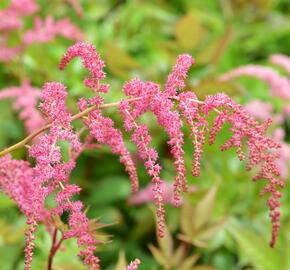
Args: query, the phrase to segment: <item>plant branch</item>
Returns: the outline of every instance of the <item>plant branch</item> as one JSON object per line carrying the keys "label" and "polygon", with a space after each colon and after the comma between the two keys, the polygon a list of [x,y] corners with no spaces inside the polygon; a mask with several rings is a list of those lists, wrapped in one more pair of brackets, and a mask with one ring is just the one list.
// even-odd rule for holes
{"label": "plant branch", "polygon": [[[34,138],[40,134],[47,130],[51,127],[51,124],[47,124],[29,135],[22,140],[15,144],[7,148],[0,152],[0,157],[1,157],[18,149],[25,146],[29,142]],[[109,103],[98,106],[95,105],[90,107],[83,111],[72,116],[72,121],[79,119],[83,117],[93,111],[97,109],[104,109],[119,106],[120,102],[116,102],[114,103]],[[137,101],[142,99],[138,97],[139,98],[133,98],[127,100],[130,102],[132,102]]]}
{"label": "plant branch", "polygon": [[[27,145],[28,141],[29,142],[40,134],[47,130],[51,127],[51,124],[47,124],[29,135],[22,140],[15,144],[7,148],[0,152],[0,157],[1,157],[18,149]],[[73,121],[82,118],[87,115],[91,112],[97,109],[104,109],[114,107],[118,107],[120,103],[121,102],[113,102],[115,103],[111,103],[103,104],[99,106],[94,105],[81,112],[78,113],[72,116],[71,120]],[[128,102],[132,102],[139,101],[143,98],[141,97],[135,97],[137,98],[133,98],[127,99]],[[197,100],[193,99],[190,100],[199,104],[203,104],[205,102],[196,99]],[[178,97],[172,97],[172,99],[179,101]],[[220,111],[216,109],[213,110],[217,113],[220,113]]]}
{"label": "plant branch", "polygon": [[52,245],[50,251],[49,255],[48,262],[47,270],[52,270],[52,265],[53,259],[57,251],[60,247],[62,243],[64,238],[62,237],[59,241],[58,243],[57,240],[57,234],[58,230],[56,227],[53,233]]}

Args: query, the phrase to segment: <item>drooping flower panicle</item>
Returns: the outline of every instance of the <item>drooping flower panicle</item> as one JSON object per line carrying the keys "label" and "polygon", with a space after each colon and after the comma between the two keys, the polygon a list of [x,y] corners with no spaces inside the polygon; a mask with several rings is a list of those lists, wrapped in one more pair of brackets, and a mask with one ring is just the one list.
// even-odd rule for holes
{"label": "drooping flower panicle", "polygon": [[[97,241],[90,227],[90,223],[83,210],[84,206],[80,200],[73,201],[72,197],[80,192],[81,188],[75,184],[70,183],[70,175],[76,164],[76,159],[87,146],[105,144],[109,146],[114,154],[118,155],[130,177],[133,193],[138,190],[137,172],[129,151],[126,149],[121,130],[115,128],[113,120],[102,115],[101,108],[104,104],[104,98],[99,95],[108,91],[110,86],[101,82],[105,77],[104,63],[92,44],[79,42],[69,48],[58,66],[63,70],[73,58],[80,57],[85,68],[91,73],[83,83],[94,91],[94,96],[89,99],[80,98],[78,104],[80,112],[73,117],[69,112],[66,105],[67,92],[65,86],[58,82],[45,83],[40,96],[42,102],[40,108],[48,123],[49,131],[41,135],[36,143],[29,147],[29,155],[36,161],[33,167],[28,162],[12,160],[10,156],[5,156],[0,159],[0,187],[11,197],[26,216],[29,227],[26,236],[26,252],[25,270],[30,270],[34,246],[33,240],[38,223],[43,220],[68,213],[68,230],[63,233],[64,239],[76,237],[78,245],[81,249],[79,255],[90,270],[100,269],[99,260],[95,255]],[[166,184],[161,178],[161,166],[158,161],[158,153],[151,144],[152,140],[149,129],[142,121],[141,116],[147,112],[152,112],[158,123],[166,132],[177,175],[173,184],[173,205],[180,205],[182,191],[188,191],[183,147],[184,136],[181,130],[184,120],[189,127],[194,151],[192,175],[199,176],[203,147],[209,132],[209,144],[213,144],[217,135],[222,129],[225,123],[229,124],[232,135],[221,147],[221,151],[235,147],[239,160],[245,160],[248,151],[247,170],[258,167],[259,171],[254,180],[264,179],[268,182],[260,194],[271,193],[266,205],[270,208],[270,216],[273,226],[270,245],[274,247],[280,224],[279,200],[282,195],[279,189],[284,187],[284,182],[278,178],[279,172],[276,162],[279,156],[276,150],[281,146],[264,134],[270,123],[270,119],[261,124],[224,93],[206,97],[205,101],[200,101],[192,91],[183,91],[188,70],[194,61],[189,55],[181,55],[169,76],[163,92],[158,84],[151,82],[144,82],[136,78],[126,83],[122,89],[128,98],[118,103],[125,130],[132,133],[131,140],[137,147],[137,151],[144,164],[152,183],[151,189],[156,209],[159,236],[163,237],[165,233],[165,213],[164,204],[167,200],[163,193]],[[75,131],[71,121],[81,117],[89,134],[81,145],[79,133]],[[260,70],[259,76],[264,77],[274,86],[278,87],[285,83],[284,79],[278,83],[279,78],[266,70]],[[57,205],[52,209],[46,209],[45,199],[53,194]],[[2,93],[2,97],[17,96],[19,89],[11,89]],[[137,259],[127,266],[127,270],[137,269],[141,261]],[[64,158],[61,146],[63,142],[67,142],[68,159]],[[212,123],[208,119],[212,111],[216,114]],[[245,70],[239,70],[236,74],[242,74]],[[235,77],[235,73],[225,77]],[[93,144],[93,139],[98,144]]]}

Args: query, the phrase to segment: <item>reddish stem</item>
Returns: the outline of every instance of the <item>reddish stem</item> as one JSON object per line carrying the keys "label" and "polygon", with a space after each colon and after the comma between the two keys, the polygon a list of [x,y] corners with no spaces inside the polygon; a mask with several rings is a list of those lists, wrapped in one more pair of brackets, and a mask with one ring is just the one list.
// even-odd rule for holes
{"label": "reddish stem", "polygon": [[58,229],[55,228],[54,232],[53,233],[52,244],[49,255],[48,262],[47,270],[52,270],[52,263],[55,255],[57,251],[60,247],[63,241],[63,236],[59,241],[58,243],[57,240],[57,235]]}

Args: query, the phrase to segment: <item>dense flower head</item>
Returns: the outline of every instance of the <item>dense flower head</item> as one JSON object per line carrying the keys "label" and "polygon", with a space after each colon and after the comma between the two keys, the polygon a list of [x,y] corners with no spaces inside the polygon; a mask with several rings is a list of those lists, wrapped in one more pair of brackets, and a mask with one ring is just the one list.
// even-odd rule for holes
{"label": "dense flower head", "polygon": [[185,177],[186,170],[185,168],[183,155],[184,153],[182,147],[184,143],[183,140],[183,133],[181,132],[182,122],[177,111],[174,111],[174,105],[165,92],[161,92],[159,85],[149,82],[143,82],[138,79],[133,79],[125,84],[123,89],[125,94],[130,96],[142,98],[138,101],[134,102],[131,106],[124,101],[119,105],[120,113],[123,117],[125,129],[129,131],[136,126],[135,120],[145,112],[150,111],[156,116],[158,124],[164,128],[169,137],[168,143],[171,147],[171,153],[175,160],[174,164],[176,168],[177,175],[175,181],[175,205],[178,205],[180,201],[180,192],[182,188],[185,192],[187,188]]}
{"label": "dense flower head", "polygon": [[82,60],[83,66],[90,71],[91,77],[87,77],[84,81],[85,85],[90,88],[97,92],[102,92],[106,93],[109,89],[109,86],[105,84],[99,84],[99,81],[105,79],[105,74],[103,70],[105,65],[96,50],[95,46],[84,42],[79,42],[74,45],[68,48],[67,52],[61,60],[59,65],[60,69],[64,69],[69,62],[76,57],[80,57]]}
{"label": "dense flower head", "polygon": [[133,161],[130,154],[126,148],[124,142],[123,137],[121,131],[113,127],[114,124],[112,119],[102,116],[100,110],[95,110],[94,112],[90,113],[88,118],[85,122],[86,126],[89,128],[91,136],[92,136],[100,143],[108,145],[112,150],[113,153],[120,156],[120,161],[125,167],[130,177],[132,186],[132,191],[135,192],[138,190],[138,178],[136,169]]}
{"label": "dense flower head", "polygon": [[4,191],[10,198],[14,200],[21,211],[25,214],[27,218],[28,230],[26,231],[25,252],[25,270],[29,270],[31,267],[32,258],[34,251],[34,245],[35,234],[37,227],[37,222],[42,219],[42,215],[45,211],[44,206],[45,195],[39,181],[34,176],[34,172],[28,162],[20,160],[12,160],[10,156],[8,155],[0,158],[0,189]]}
{"label": "dense flower head", "polygon": [[264,134],[266,129],[269,125],[269,121],[267,121],[263,124],[259,124],[254,118],[247,114],[243,108],[235,103],[230,98],[223,94],[219,94],[207,97],[202,107],[203,113],[208,114],[210,110],[217,109],[222,109],[222,112],[226,120],[231,126],[230,130],[234,135],[221,147],[222,151],[235,146],[238,157],[242,160],[245,159],[245,155],[242,149],[243,143],[243,139],[248,138],[246,143],[249,154],[249,158],[247,168],[249,170],[258,165],[260,168],[260,172],[253,179],[256,181],[262,179],[269,181],[260,194],[270,193],[270,196],[267,202],[267,204],[270,209],[270,216],[272,223],[272,238],[270,244],[272,247],[275,243],[280,224],[280,215],[279,208],[280,204],[279,200],[282,194],[277,189],[277,187],[283,188],[285,184],[283,181],[277,178],[280,173],[275,161],[279,158],[278,152],[273,152],[272,149],[279,149],[280,145],[270,138],[266,137]]}
{"label": "dense flower head", "polygon": [[[153,196],[154,202],[156,206],[156,211],[158,227],[158,234],[161,238],[164,236],[165,218],[165,214],[163,197],[162,190],[161,186],[163,182],[160,177],[161,166],[157,162],[158,154],[156,150],[149,146],[151,141],[151,137],[149,134],[148,128],[143,124],[139,125],[141,126],[136,125],[136,127],[132,135],[132,142],[136,144],[138,151],[139,155],[144,162],[145,167],[149,175],[153,184]],[[130,117],[130,113],[128,111],[128,117]]]}
{"label": "dense flower head", "polygon": [[185,87],[185,82],[184,82],[187,76],[187,73],[192,64],[194,64],[194,60],[190,55],[186,54],[183,54],[178,56],[175,66],[174,66],[172,71],[168,77],[165,87],[165,92],[167,96],[172,97],[176,96],[178,88],[179,89],[181,89]]}
{"label": "dense flower head", "polygon": [[48,118],[51,122],[56,122],[61,125],[67,126],[70,122],[70,115],[67,111],[65,102],[66,102],[67,93],[64,85],[60,83],[56,82],[53,82],[49,83],[45,83],[41,95],[42,102],[40,107],[43,112]]}
{"label": "dense flower head", "polygon": [[20,160],[14,160],[8,155],[0,158],[0,188],[12,198],[17,204],[19,208],[27,217],[40,219],[40,214],[43,210],[44,197],[43,196],[39,184],[34,177],[34,173],[28,162]]}
{"label": "dense flower head", "polygon": [[[270,209],[270,216],[272,223],[272,237],[270,245],[274,246],[280,225],[280,199],[282,195],[280,189],[286,184],[278,178],[279,172],[278,161],[280,144],[264,135],[271,122],[268,118],[262,125],[251,116],[239,105],[226,95],[221,93],[207,97],[201,102],[193,92],[177,92],[184,87],[188,70],[195,60],[185,54],[178,57],[177,62],[168,78],[163,92],[157,83],[142,81],[136,78],[124,84],[123,90],[128,99],[112,105],[119,104],[119,110],[123,120],[125,130],[131,133],[131,141],[136,145],[138,153],[152,182],[148,189],[135,195],[135,201],[153,200],[156,210],[159,237],[165,236],[165,214],[164,203],[169,202],[175,205],[181,204],[181,191],[188,191],[183,147],[184,136],[181,130],[184,121],[189,127],[194,153],[192,168],[192,175],[197,177],[200,173],[202,152],[208,132],[209,144],[214,144],[217,135],[226,123],[230,125],[229,130],[232,135],[221,147],[221,151],[234,148],[240,160],[246,159],[246,148],[248,154],[247,171],[257,166],[258,172],[253,181],[264,179],[268,182],[259,195],[270,194],[266,204]],[[100,144],[108,145],[114,154],[120,155],[120,161],[124,166],[130,177],[133,192],[138,192],[138,183],[137,172],[130,154],[126,147],[121,130],[114,127],[114,121],[109,117],[103,116],[101,108],[107,107],[99,93],[108,91],[108,85],[99,83],[105,78],[104,63],[92,44],[79,42],[69,48],[59,64],[62,70],[73,58],[80,57],[85,68],[89,70],[90,76],[85,79],[85,85],[95,90],[95,95],[89,99],[79,98],[78,105],[80,112],[72,117],[68,111],[66,104],[67,91],[64,85],[57,82],[46,83],[40,95],[42,101],[40,108],[50,123],[35,134],[48,129],[29,149],[29,155],[34,159],[35,165],[31,167],[28,162],[12,160],[8,155],[0,159],[0,187],[16,202],[20,209],[27,217],[26,250],[25,270],[31,269],[31,263],[34,247],[33,241],[38,222],[46,218],[68,214],[67,222],[68,228],[63,234],[64,240],[75,236],[80,250],[79,255],[88,269],[95,270],[100,269],[99,260],[95,255],[97,240],[84,211],[84,206],[81,201],[72,199],[74,195],[79,194],[81,189],[78,185],[70,183],[70,175],[76,164],[76,159],[87,146],[96,144],[98,149]],[[155,117],[158,124],[166,131],[171,154],[174,160],[176,175],[174,183],[170,184],[161,179],[161,166],[158,161],[158,153],[151,145],[152,139],[149,129],[142,121],[141,115],[150,111]],[[226,79],[243,74],[252,74],[257,71],[257,76],[266,80],[280,94],[286,95],[286,90],[278,87],[288,87],[289,81],[272,71],[252,66],[224,75],[222,79]],[[27,94],[27,99],[20,97],[19,88],[13,88],[0,92],[0,98],[17,97],[17,109],[35,106],[38,95],[27,85],[21,90]],[[74,131],[71,121],[81,117],[89,135],[85,137],[83,145],[80,140],[80,135],[84,129],[79,132]],[[54,196],[56,205],[53,209],[45,210],[45,200],[50,194]],[[127,270],[137,269],[141,261],[137,259],[128,265]],[[208,120],[213,112],[215,115],[212,122]],[[29,113],[25,112],[22,118],[27,118]],[[28,94],[34,97],[33,101]]]}

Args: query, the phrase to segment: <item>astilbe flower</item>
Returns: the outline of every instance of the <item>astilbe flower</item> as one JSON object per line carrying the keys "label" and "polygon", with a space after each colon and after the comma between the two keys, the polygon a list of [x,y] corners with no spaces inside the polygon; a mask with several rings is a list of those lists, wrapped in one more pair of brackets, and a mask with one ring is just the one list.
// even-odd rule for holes
{"label": "astilbe flower", "polygon": [[130,263],[127,267],[127,268],[123,270],[134,270],[138,269],[139,264],[140,266],[141,261],[138,259],[136,259]]}
{"label": "astilbe flower", "polygon": [[[73,158],[66,162],[63,162],[58,142],[65,140],[69,142],[70,151],[73,157],[77,157],[81,150],[81,145],[78,136],[73,130],[71,124],[71,115],[67,112],[65,104],[67,93],[63,84],[55,82],[45,84],[41,96],[43,102],[41,106],[42,111],[51,122],[51,128],[48,134],[41,136],[38,144],[33,145],[30,149],[30,155],[36,159],[35,173],[36,177],[42,179],[42,184],[46,186],[45,196],[58,191],[55,199],[58,205],[55,209],[52,210],[52,215],[61,215],[65,212],[70,212],[68,222],[70,230],[64,234],[65,238],[78,237],[78,245],[85,248],[79,252],[79,256],[84,258],[84,263],[89,266],[89,269],[99,269],[99,259],[94,256],[95,246],[97,242],[90,231],[89,222],[85,214],[82,212],[83,204],[79,201],[72,202],[70,199],[73,195],[80,193],[80,189],[78,186],[69,184],[69,177],[70,173],[75,166],[75,162]],[[60,188],[63,190],[58,192]]]}
{"label": "astilbe flower", "polygon": [[5,88],[0,91],[0,100],[4,99],[11,98],[15,99],[14,105],[13,107],[15,111],[20,111],[19,116],[20,119],[23,120],[27,133],[31,133],[41,127],[45,122],[42,116],[37,109],[37,105],[40,94],[39,89],[32,87],[29,81],[25,80],[20,87],[11,87]]}
{"label": "astilbe flower", "polygon": [[39,8],[36,1],[34,0],[12,0],[10,6],[7,7],[7,8],[0,11],[0,31],[5,31],[5,32],[21,28],[22,26],[22,17],[30,15],[36,12]]}
{"label": "astilbe flower", "polygon": [[[155,175],[149,172],[158,164],[153,164],[157,161],[157,156],[152,148],[147,149],[148,145],[144,137],[151,139],[148,134],[147,129],[144,125],[139,127],[136,122],[139,116],[149,110],[156,116],[158,124],[164,128],[169,137],[168,143],[171,147],[171,153],[175,160],[174,164],[177,172],[174,185],[174,203],[176,206],[180,204],[180,190],[187,191],[187,185],[185,175],[186,171],[183,156],[184,152],[182,148],[183,144],[183,133],[181,132],[182,122],[177,111],[172,110],[174,105],[169,96],[169,92],[161,92],[158,85],[151,82],[143,82],[138,79],[133,79],[124,85],[124,92],[127,96],[141,99],[129,105],[127,101],[122,101],[119,108],[124,121],[124,126],[127,131],[135,129],[132,140],[138,147],[139,154],[144,161],[147,168],[149,175],[153,176],[152,181],[155,185],[155,201],[158,211],[157,210],[159,229],[159,235],[163,235],[164,217],[162,190],[160,186],[162,182],[159,177],[159,173],[160,169],[155,171]],[[182,79],[185,79],[185,73],[193,61],[191,57],[186,55],[181,55],[175,68],[169,78],[167,84],[168,91],[176,91],[176,87],[183,87]],[[178,67],[180,63],[186,62],[186,67],[182,68]],[[147,155],[144,157],[144,150],[146,150]],[[145,134],[140,133],[141,129]],[[150,166],[147,165],[149,161]]]}
{"label": "astilbe flower", "polygon": [[[144,188],[139,190],[138,193],[134,194],[129,198],[128,203],[131,205],[137,205],[144,204],[150,202],[154,202],[154,184],[150,183]],[[167,204],[175,205],[174,190],[174,184],[169,182],[165,181],[161,183],[161,187],[163,199],[164,203]],[[193,185],[188,188],[188,192],[195,192],[197,187]],[[183,202],[182,197],[181,199],[181,205]]]}
{"label": "astilbe flower", "polygon": [[[178,107],[181,112],[182,116],[185,118],[186,122],[189,126],[191,131],[190,135],[193,139],[192,143],[194,146],[194,153],[192,169],[192,176],[200,176],[200,162],[201,158],[202,148],[205,143],[205,134],[208,129],[208,124],[205,118],[199,114],[198,100],[195,94],[191,92],[182,92],[178,97],[180,102]],[[210,142],[214,139],[215,135],[212,132]],[[225,121],[221,118],[217,119],[221,122]],[[216,125],[220,124],[217,121]]]}
{"label": "astilbe flower", "polygon": [[78,0],[66,0],[72,7],[75,11],[78,16],[81,17],[82,17],[84,12],[83,11],[82,6],[80,4]]}
{"label": "astilbe flower", "polygon": [[29,270],[31,267],[32,258],[34,250],[34,235],[37,229],[37,223],[41,220],[44,213],[44,196],[43,189],[38,181],[34,176],[34,172],[28,162],[20,160],[12,160],[10,156],[8,155],[0,158],[0,189],[4,191],[8,196],[14,200],[19,208],[25,215],[27,219],[28,228],[26,232],[25,251],[25,270]]}
{"label": "astilbe flower", "polygon": [[0,40],[0,61],[3,62],[8,62],[15,58],[22,50],[22,46],[18,45],[17,45],[13,47],[8,46],[8,34],[6,33],[1,33]]}
{"label": "astilbe flower", "polygon": [[[34,17],[34,28],[24,31],[23,28],[25,16],[33,15],[39,8],[36,0],[13,0],[7,8],[0,11],[0,62],[9,62],[25,52],[25,48],[32,43],[47,43],[53,40],[58,36],[61,36],[67,39],[75,40],[75,41],[84,39],[84,35],[82,31],[67,18],[56,20],[51,16],[49,16],[42,20],[40,17]],[[20,42],[12,48],[8,42],[10,34],[17,31],[20,33]]]}
{"label": "astilbe flower", "polygon": [[285,133],[285,132],[282,128],[278,128],[274,130],[273,135],[273,139],[278,142],[279,142],[281,146],[280,153],[280,158],[276,161],[276,165],[278,166],[280,173],[280,174],[283,179],[287,179],[287,178],[289,175],[289,169],[288,169],[290,162],[290,145],[284,141]]}
{"label": "astilbe flower", "polygon": [[[106,107],[100,93],[109,91],[108,85],[99,82],[105,78],[104,64],[94,46],[83,42],[79,42],[69,48],[60,63],[60,68],[64,69],[73,58],[78,57],[82,59],[84,67],[89,70],[90,76],[83,82],[95,92],[95,96],[87,100],[82,98],[78,102],[80,113],[72,117],[68,112],[65,105],[67,94],[65,86],[58,82],[46,83],[41,94],[42,103],[40,107],[50,124],[49,132],[40,136],[38,142],[30,147],[29,153],[35,160],[35,166],[31,167],[25,161],[14,161],[8,156],[2,157],[0,165],[0,186],[6,193],[14,199],[20,208],[28,218],[29,228],[27,232],[26,250],[26,270],[30,269],[34,245],[33,241],[37,223],[45,218],[55,215],[59,216],[66,212],[70,213],[68,219],[69,230],[63,234],[65,238],[76,237],[78,245],[82,248],[79,255],[90,270],[99,269],[99,260],[94,254],[97,242],[91,231],[89,221],[83,211],[83,204],[79,201],[72,201],[71,197],[80,192],[80,187],[69,183],[69,176],[75,165],[76,159],[84,148],[79,141],[79,134],[74,131],[71,121],[82,116],[89,133],[84,143],[90,144],[94,138],[98,144],[106,144],[110,146],[113,153],[120,155],[120,160],[125,166],[131,179],[133,192],[138,190],[137,173],[129,152],[125,147],[121,131],[115,128],[113,120],[101,114],[101,106]],[[181,55],[168,78],[164,92],[157,84],[134,79],[125,84],[123,90],[128,99],[119,102],[119,110],[124,122],[124,127],[127,132],[132,132],[131,140],[137,147],[138,152],[152,181],[153,199],[157,209],[158,233],[160,237],[164,236],[164,228],[165,218],[163,186],[167,184],[160,178],[161,167],[158,162],[158,152],[150,145],[152,140],[147,125],[140,123],[140,116],[149,111],[155,115],[159,125],[163,127],[168,135],[177,175],[173,184],[174,204],[180,204],[180,190],[187,191],[183,153],[183,136],[181,132],[182,122],[181,115],[190,129],[194,148],[194,154],[192,174],[197,177],[200,173],[200,166],[202,151],[207,132],[209,132],[209,143],[213,144],[217,135],[221,130],[226,122],[230,124],[231,137],[221,147],[221,151],[234,147],[240,160],[244,160],[246,156],[244,149],[246,145],[249,154],[247,166],[248,171],[257,165],[259,172],[254,178],[255,181],[262,179],[268,180],[260,195],[271,193],[266,205],[270,208],[270,216],[273,226],[270,245],[274,246],[280,224],[279,200],[282,194],[278,189],[284,187],[284,182],[278,178],[279,172],[276,161],[279,156],[275,150],[279,148],[280,144],[265,136],[265,132],[270,123],[269,119],[261,125],[239,105],[226,95],[222,94],[207,96],[204,102],[198,100],[193,92],[177,92],[185,86],[184,81],[188,70],[193,61],[189,55]],[[45,198],[51,194],[55,194],[56,207],[49,212],[45,210]],[[68,142],[69,160],[63,160],[60,144],[63,140]],[[136,269],[140,262],[137,258],[127,269]],[[212,111],[217,114],[211,125],[207,120]],[[19,90],[13,88],[8,95]],[[177,107],[173,102],[179,102]]]}
{"label": "astilbe flower", "polygon": [[[139,184],[136,169],[129,152],[126,148],[121,131],[113,127],[114,123],[112,119],[102,116],[100,109],[89,113],[84,123],[88,128],[90,132],[90,136],[94,137],[98,143],[106,144],[111,148],[113,153],[120,156],[120,161],[124,166],[130,177],[132,185],[132,192],[137,192]],[[59,66],[62,70],[74,57],[79,57],[82,59],[84,67],[90,71],[92,78],[86,78],[84,83],[94,91],[101,92],[107,92],[109,88],[107,84],[100,84],[99,81],[105,78],[105,74],[103,70],[104,66],[105,66],[94,46],[83,42],[80,42],[68,48],[67,52],[62,59]],[[103,103],[103,99],[98,95],[88,100],[80,99],[78,104],[81,111],[85,110],[88,104],[92,105],[99,106]],[[93,82],[93,86],[89,83]]]}
{"label": "astilbe flower", "polygon": [[247,112],[248,113],[257,119],[264,121],[265,121],[273,115],[273,108],[271,104],[267,102],[264,102],[260,100],[251,100],[251,101],[244,105],[244,108]]}
{"label": "astilbe flower", "polygon": [[105,79],[105,74],[103,70],[105,65],[96,51],[96,49],[93,45],[82,42],[79,42],[74,45],[68,48],[67,52],[61,60],[59,66],[61,70],[65,68],[68,63],[75,57],[81,57],[84,67],[90,71],[91,77],[87,77],[84,81],[84,84],[88,87],[92,89],[96,92],[100,92],[104,93],[108,92],[109,88],[108,84],[99,84],[99,81]]}
{"label": "astilbe flower", "polygon": [[271,68],[258,65],[245,65],[247,66],[242,66],[234,69],[226,73],[219,77],[219,80],[224,81],[226,81],[234,78],[237,77],[245,75],[253,77],[255,77],[264,81],[270,86],[271,90],[271,94],[274,96],[280,97],[280,98],[289,100],[290,98],[290,94],[289,90],[290,86],[290,80],[286,77],[279,74],[278,72]]}
{"label": "astilbe flower", "polygon": [[[260,194],[270,193],[270,197],[267,202],[267,204],[270,209],[270,215],[272,223],[272,238],[270,242],[271,247],[275,244],[280,224],[280,215],[279,208],[280,204],[279,199],[282,195],[280,191],[278,191],[276,186],[283,188],[285,184],[283,181],[277,178],[280,173],[275,161],[279,157],[278,153],[270,150],[280,148],[280,145],[270,138],[267,137],[263,134],[271,122],[267,121],[261,125],[252,117],[248,115],[242,107],[231,100],[230,98],[223,94],[219,94],[207,97],[201,109],[204,115],[208,115],[211,110],[221,109],[218,114],[222,114],[228,123],[231,125],[230,130],[233,134],[231,138],[221,146],[221,150],[225,150],[234,147],[240,160],[245,160],[245,155],[242,149],[243,139],[247,138],[246,146],[247,146],[249,153],[249,158],[247,166],[247,170],[251,170],[256,165],[258,165],[260,169],[259,173],[252,179],[255,181],[262,179],[268,180],[268,183],[263,189]],[[220,129],[220,125],[216,126],[212,125],[212,132],[216,133],[215,129]]]}
{"label": "astilbe flower", "polygon": [[288,73],[290,76],[290,57],[282,54],[274,54],[272,55],[271,55],[269,60],[270,60],[271,63],[278,65],[284,68]]}
{"label": "astilbe flower", "polygon": [[34,42],[41,43],[47,43],[55,39],[56,36],[62,36],[68,39],[75,40],[79,40],[83,39],[83,34],[76,26],[72,24],[70,20],[66,18],[61,20],[55,21],[52,16],[48,16],[42,21],[40,17],[36,17],[34,20],[34,29],[29,30],[23,34],[23,41],[26,46]]}

